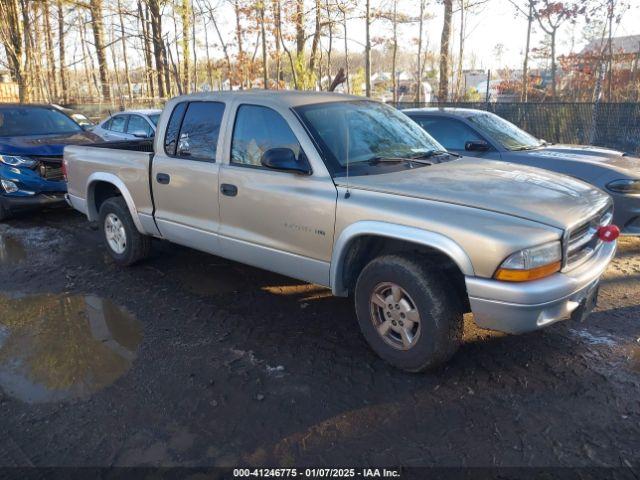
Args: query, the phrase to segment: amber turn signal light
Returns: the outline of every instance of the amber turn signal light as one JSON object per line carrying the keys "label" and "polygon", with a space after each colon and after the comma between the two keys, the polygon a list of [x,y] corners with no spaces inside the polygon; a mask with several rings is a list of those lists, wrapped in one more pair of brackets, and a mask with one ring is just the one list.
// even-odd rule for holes
{"label": "amber turn signal light", "polygon": [[510,269],[501,268],[496,271],[494,278],[501,281],[520,282],[530,281],[546,277],[561,270],[561,262],[559,261],[548,265],[546,265],[528,270]]}

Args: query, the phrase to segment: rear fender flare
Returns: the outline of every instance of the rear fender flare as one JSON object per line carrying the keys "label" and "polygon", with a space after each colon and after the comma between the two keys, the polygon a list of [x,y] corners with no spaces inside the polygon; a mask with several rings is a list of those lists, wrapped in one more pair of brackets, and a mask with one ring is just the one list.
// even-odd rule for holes
{"label": "rear fender flare", "polygon": [[97,182],[105,182],[113,185],[119,190],[126,203],[134,223],[136,227],[141,234],[146,234],[142,225],[132,197],[126,186],[116,175],[102,172],[97,172],[90,175],[87,184],[87,197],[88,217],[90,221],[97,221],[99,218],[99,213],[96,208],[94,195],[95,191],[95,186]]}

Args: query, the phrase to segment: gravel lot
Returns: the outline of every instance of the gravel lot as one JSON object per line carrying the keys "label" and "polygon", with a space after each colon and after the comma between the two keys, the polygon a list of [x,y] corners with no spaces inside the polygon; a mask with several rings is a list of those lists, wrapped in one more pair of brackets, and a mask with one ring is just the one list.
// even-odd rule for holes
{"label": "gravel lot", "polygon": [[640,466],[640,240],[624,239],[602,285],[599,309],[583,324],[564,322],[540,332],[519,336],[507,336],[477,329],[467,320],[464,347],[446,367],[432,373],[412,375],[390,368],[370,351],[358,331],[351,300],[332,298],[327,290],[167,243],[156,242],[151,260],[130,269],[117,268],[107,257],[98,235],[79,214],[63,209],[0,223],[0,466],[106,465],[223,466],[248,465],[313,466],[357,465],[516,466]]}

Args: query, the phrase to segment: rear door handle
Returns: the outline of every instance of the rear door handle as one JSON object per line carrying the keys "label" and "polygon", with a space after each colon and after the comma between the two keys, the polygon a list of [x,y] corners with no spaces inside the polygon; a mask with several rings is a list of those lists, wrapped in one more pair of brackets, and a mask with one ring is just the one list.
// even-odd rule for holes
{"label": "rear door handle", "polygon": [[238,192],[238,188],[235,185],[222,183],[220,187],[220,190],[223,195],[230,196],[236,196]]}
{"label": "rear door handle", "polygon": [[161,184],[169,184],[170,182],[170,175],[162,173],[158,173],[156,177],[157,182]]}

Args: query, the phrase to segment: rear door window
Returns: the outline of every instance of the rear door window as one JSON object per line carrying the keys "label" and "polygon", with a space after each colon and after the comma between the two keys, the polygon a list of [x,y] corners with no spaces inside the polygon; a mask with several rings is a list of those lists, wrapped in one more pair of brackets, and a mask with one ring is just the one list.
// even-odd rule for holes
{"label": "rear door window", "polygon": [[127,119],[127,115],[119,115],[112,118],[110,125],[109,130],[118,133],[124,133],[125,131],[126,123]]}
{"label": "rear door window", "polygon": [[441,144],[448,150],[465,150],[465,143],[471,141],[484,141],[475,131],[461,121],[455,119],[440,117],[417,117],[413,119]]}
{"label": "rear door window", "polygon": [[183,102],[176,105],[176,106],[172,112],[166,129],[165,140],[165,151],[167,155],[174,156],[176,152],[176,148],[181,127],[185,112],[188,105],[186,102]]}
{"label": "rear door window", "polygon": [[224,104],[217,102],[193,102],[189,104],[183,120],[177,147],[176,152],[177,156],[198,160],[215,161],[216,157],[218,138],[224,110]]}
{"label": "rear door window", "polygon": [[154,133],[149,123],[146,119],[139,115],[131,115],[127,127],[127,133],[132,134],[136,132],[144,132],[148,136],[150,136]]}

